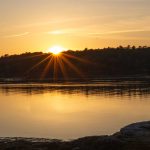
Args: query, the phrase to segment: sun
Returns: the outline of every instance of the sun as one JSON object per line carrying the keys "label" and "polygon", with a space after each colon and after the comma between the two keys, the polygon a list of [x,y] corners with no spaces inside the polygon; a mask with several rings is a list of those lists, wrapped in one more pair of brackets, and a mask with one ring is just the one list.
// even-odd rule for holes
{"label": "sun", "polygon": [[54,46],[50,48],[47,50],[55,55],[57,55],[60,54],[64,49],[60,46]]}

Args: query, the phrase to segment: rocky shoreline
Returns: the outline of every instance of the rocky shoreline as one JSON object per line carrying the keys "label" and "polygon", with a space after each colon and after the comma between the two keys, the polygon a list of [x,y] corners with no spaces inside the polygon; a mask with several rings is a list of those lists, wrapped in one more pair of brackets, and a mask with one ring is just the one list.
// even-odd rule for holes
{"label": "rocky shoreline", "polygon": [[118,132],[112,135],[108,136],[97,136],[85,137],[70,141],[63,141],[55,139],[52,140],[50,139],[27,138],[0,138],[0,150],[150,150],[150,121],[145,121],[147,122],[141,122],[132,124],[127,126],[123,128]]}

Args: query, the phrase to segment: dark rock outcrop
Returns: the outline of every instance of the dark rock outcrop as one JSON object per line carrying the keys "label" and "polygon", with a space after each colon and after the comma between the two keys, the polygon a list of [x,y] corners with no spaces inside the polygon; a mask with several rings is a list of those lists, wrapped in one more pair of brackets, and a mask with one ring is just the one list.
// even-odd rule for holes
{"label": "dark rock outcrop", "polygon": [[81,138],[71,141],[51,140],[47,139],[42,139],[22,138],[0,138],[0,150],[150,150],[150,120],[146,122],[134,123],[123,128],[117,133],[114,134],[110,136],[99,136],[85,137]]}

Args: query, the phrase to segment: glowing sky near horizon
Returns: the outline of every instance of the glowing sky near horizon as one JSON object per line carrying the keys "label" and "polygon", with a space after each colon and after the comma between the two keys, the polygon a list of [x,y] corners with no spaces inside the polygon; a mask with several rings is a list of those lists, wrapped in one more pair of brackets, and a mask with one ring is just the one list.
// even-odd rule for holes
{"label": "glowing sky near horizon", "polygon": [[150,46],[150,10],[149,12],[150,0],[0,0],[0,54],[9,53],[20,53],[28,51],[43,51],[55,45],[59,45],[66,48],[71,49],[84,49],[85,47],[92,48],[104,47],[113,46],[115,47],[119,45],[145,45]]}

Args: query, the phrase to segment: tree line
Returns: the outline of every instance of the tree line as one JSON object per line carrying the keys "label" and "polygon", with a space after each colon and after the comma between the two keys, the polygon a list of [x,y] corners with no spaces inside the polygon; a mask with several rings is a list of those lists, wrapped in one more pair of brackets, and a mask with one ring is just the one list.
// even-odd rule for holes
{"label": "tree line", "polygon": [[35,52],[33,53],[25,53],[18,55],[5,55],[0,57],[0,78],[12,78],[35,79],[46,79],[51,78],[58,79],[81,78],[98,78],[104,76],[115,76],[138,75],[150,75],[150,47],[142,46],[137,47],[133,46],[128,46],[126,47],[120,46],[116,48],[110,47],[102,49],[91,49],[85,48],[84,50],[80,50],[74,51],[70,50],[62,52],[60,55],[54,55],[50,53]]}

